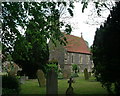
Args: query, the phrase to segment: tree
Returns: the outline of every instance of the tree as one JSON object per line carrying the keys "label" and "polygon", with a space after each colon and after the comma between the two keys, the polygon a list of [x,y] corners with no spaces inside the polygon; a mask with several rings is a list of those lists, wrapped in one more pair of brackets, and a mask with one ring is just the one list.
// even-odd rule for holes
{"label": "tree", "polygon": [[109,12],[115,4],[115,0],[82,0],[83,7],[82,10],[84,13],[85,9],[85,8],[89,8],[89,4],[91,8],[89,9],[88,18],[86,21],[87,24],[94,26],[94,25],[98,25],[98,26],[102,24],[103,24],[107,17],[108,16],[107,13],[109,14]]}
{"label": "tree", "polygon": [[[71,29],[70,25],[66,24],[66,25],[62,22],[60,20],[60,9],[59,11],[60,6],[66,7],[68,3],[64,2],[3,2],[2,5],[2,14],[3,16],[2,21],[3,29],[2,27],[3,33],[2,32],[3,38],[2,43],[5,46],[3,50],[5,55],[9,55],[8,54],[12,55],[14,62],[22,66],[24,73],[25,73],[30,76],[30,75],[34,76],[33,72],[34,74],[38,68],[39,70],[39,68],[44,70],[44,66],[47,62],[49,57],[49,53],[47,41],[49,38],[53,43],[56,39],[57,40],[62,44],[65,44],[65,38],[64,40],[62,39],[64,36],[60,29],[64,26],[65,27],[65,31],[66,33],[70,33]],[[72,17],[73,15],[72,10],[73,6],[71,2],[68,7],[68,12],[69,12]],[[24,34],[22,34],[18,28],[21,28],[25,30]]]}
{"label": "tree", "polygon": [[97,79],[97,80],[101,82],[104,87],[106,87],[109,93],[113,93],[112,88],[113,88],[112,86],[114,83],[114,91],[118,96],[120,93],[120,62],[119,55],[120,43],[119,45],[120,39],[120,17],[120,2],[117,2],[115,8],[114,6],[110,12],[110,14],[104,24],[105,25],[101,25],[99,29],[96,30],[96,33],[92,49],[93,53],[93,57],[94,67],[95,76]]}

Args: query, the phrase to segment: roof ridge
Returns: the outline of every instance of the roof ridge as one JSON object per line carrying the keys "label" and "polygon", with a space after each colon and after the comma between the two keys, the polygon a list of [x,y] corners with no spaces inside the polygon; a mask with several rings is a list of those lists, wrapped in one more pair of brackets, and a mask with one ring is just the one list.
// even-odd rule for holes
{"label": "roof ridge", "polygon": [[76,52],[79,53],[77,52],[82,53],[91,54],[91,53],[88,46],[87,45],[85,41],[82,37],[75,36],[73,35],[65,34],[65,38],[66,37],[68,43],[67,43],[65,47],[67,50],[68,51],[72,52]]}

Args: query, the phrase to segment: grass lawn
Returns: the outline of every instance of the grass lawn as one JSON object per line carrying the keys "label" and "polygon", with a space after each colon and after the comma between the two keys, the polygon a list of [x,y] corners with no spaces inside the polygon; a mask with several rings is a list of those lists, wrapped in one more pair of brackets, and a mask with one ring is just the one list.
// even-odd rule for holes
{"label": "grass lawn", "polygon": [[[83,76],[79,76],[81,77],[74,78],[75,82],[75,83],[72,84],[72,85],[74,89],[74,93],[77,94],[107,94],[107,91],[103,88],[102,88],[100,83],[95,81],[93,77],[89,78],[91,79],[87,81],[85,80],[84,80]],[[36,80],[29,80],[24,83],[26,84],[22,84],[21,87],[22,89],[20,94],[44,94],[46,93],[46,89],[45,87],[41,88],[38,86],[38,81]],[[67,79],[60,79],[62,80],[58,80],[58,94],[65,94],[66,91],[68,87]]]}

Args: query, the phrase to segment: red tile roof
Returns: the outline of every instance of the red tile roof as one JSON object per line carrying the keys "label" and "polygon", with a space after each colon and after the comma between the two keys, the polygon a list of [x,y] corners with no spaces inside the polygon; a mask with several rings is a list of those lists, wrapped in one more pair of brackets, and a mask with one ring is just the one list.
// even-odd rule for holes
{"label": "red tile roof", "polygon": [[65,49],[69,52],[83,53],[87,54],[91,54],[91,53],[85,41],[82,37],[79,37],[71,35],[65,35],[66,38],[68,43],[66,44]]}

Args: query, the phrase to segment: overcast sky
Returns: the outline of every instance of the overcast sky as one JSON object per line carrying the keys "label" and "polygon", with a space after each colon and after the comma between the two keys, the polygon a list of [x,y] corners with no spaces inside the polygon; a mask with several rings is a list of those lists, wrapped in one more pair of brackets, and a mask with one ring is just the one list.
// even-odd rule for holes
{"label": "overcast sky", "polygon": [[[105,18],[100,17],[96,17],[95,13],[97,13],[93,11],[94,7],[92,4],[89,5],[87,9],[86,8],[83,14],[82,11],[82,7],[81,3],[74,3],[75,7],[73,13],[74,11],[74,17],[73,17],[69,19],[68,18],[68,22],[70,22],[73,28],[73,30],[71,34],[77,36],[81,37],[81,31],[83,35],[83,37],[89,44],[90,47],[93,43],[95,33],[96,29],[97,28],[102,24],[100,23],[105,21],[109,14],[109,11],[107,10],[102,13],[102,16]],[[89,16],[90,14],[94,13],[93,15]],[[94,20],[91,19],[94,17]],[[89,24],[86,23],[89,22]],[[92,9],[92,13],[91,11]]]}

